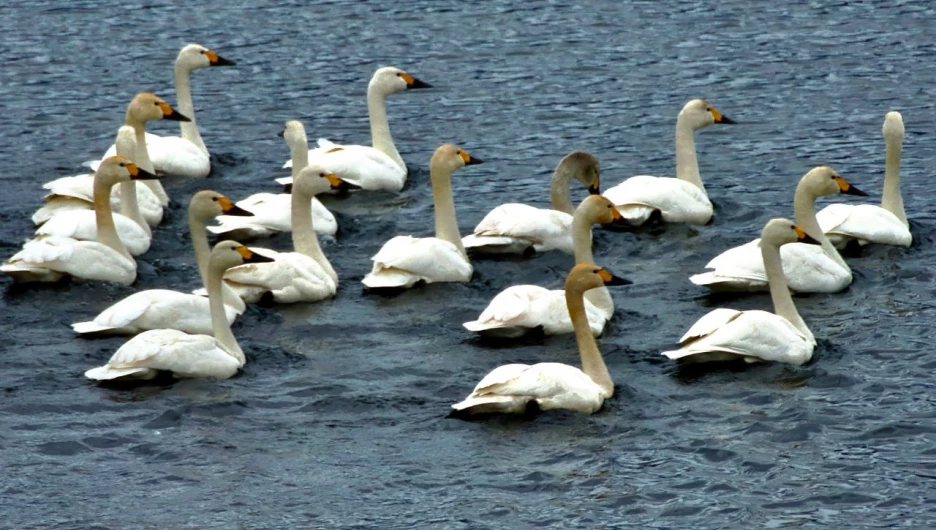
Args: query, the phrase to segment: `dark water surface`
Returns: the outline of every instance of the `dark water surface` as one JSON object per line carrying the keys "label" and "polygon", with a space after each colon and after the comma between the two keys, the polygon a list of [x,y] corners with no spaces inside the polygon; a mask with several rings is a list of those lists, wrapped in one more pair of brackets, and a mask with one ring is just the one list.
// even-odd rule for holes
{"label": "dark water surface", "polygon": [[[0,122],[2,126],[0,255],[11,256],[33,229],[28,217],[41,203],[43,181],[78,172],[109,145],[133,94],[149,89],[174,102],[171,61],[184,43],[199,42],[238,62],[238,67],[198,72],[192,77],[198,121],[217,162],[208,180],[167,179],[173,202],[132,287],[87,283],[25,289],[1,278],[0,527],[7,528],[580,528],[786,528],[927,528],[936,522],[936,408],[933,396],[934,195],[935,12],[930,2],[829,3],[675,2],[254,2],[231,0],[190,3],[73,2],[33,1],[0,8]],[[500,289],[516,281],[559,287],[572,258],[554,253],[517,261],[475,261],[476,277],[469,284],[428,286],[389,299],[363,294],[360,283],[378,246],[395,233],[430,234],[433,225],[427,161],[439,143],[454,142],[487,162],[454,175],[459,224],[466,234],[494,204],[513,201],[547,204],[549,175],[561,156],[579,148],[601,158],[604,188],[636,173],[674,174],[674,118],[686,100],[702,96],[744,125],[712,127],[696,134],[702,175],[717,209],[713,225],[628,233],[596,233],[596,260],[635,283],[613,291],[618,313],[599,342],[619,391],[595,417],[566,413],[468,423],[444,417],[485,373],[503,362],[578,361],[572,335],[504,346],[480,343],[462,329]],[[278,187],[271,181],[289,152],[276,135],[286,119],[302,119],[312,138],[367,142],[366,84],[376,67],[401,66],[437,88],[389,98],[393,136],[412,173],[402,195],[358,195],[336,204],[341,233],[324,247],[343,280],[335,301],[270,308],[251,307],[233,328],[249,358],[243,373],[227,382],[198,380],[122,389],[100,387],[83,379],[83,370],[102,363],[127,339],[76,339],[68,328],[139,288],[195,288],[197,275],[184,221],[184,206],[195,191],[211,187],[236,199]],[[808,167],[827,162],[878,201],[883,177],[882,120],[891,109],[902,111],[906,125],[901,183],[915,241],[911,249],[876,247],[850,260],[856,281],[845,293],[796,297],[800,311],[820,341],[814,360],[806,366],[681,371],[658,355],[715,303],[686,279],[716,253],[756,236],[768,217],[792,215],[792,189]],[[737,309],[770,307],[767,294],[729,301]],[[259,243],[288,249],[288,236]]]}

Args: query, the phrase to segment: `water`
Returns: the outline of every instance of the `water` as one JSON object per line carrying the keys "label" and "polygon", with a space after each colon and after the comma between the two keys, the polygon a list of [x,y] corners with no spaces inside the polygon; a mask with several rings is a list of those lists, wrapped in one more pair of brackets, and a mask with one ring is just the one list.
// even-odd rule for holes
{"label": "water", "polygon": [[[150,89],[174,101],[170,65],[182,44],[199,41],[239,66],[195,73],[192,81],[200,128],[217,161],[212,176],[203,182],[171,177],[165,184],[174,201],[132,288],[89,283],[27,289],[2,281],[2,405],[0,510],[3,528],[599,528],[771,528],[796,526],[925,528],[934,522],[936,451],[930,338],[934,312],[933,192],[934,8],[924,1],[875,4],[709,2],[396,2],[252,2],[229,0],[189,9],[163,4],[34,1],[1,8],[2,199],[0,255],[11,256],[32,230],[29,216],[41,203],[41,182],[79,171],[109,145],[133,94]],[[601,158],[605,188],[636,173],[672,174],[674,115],[692,97],[704,97],[743,126],[714,126],[696,135],[702,174],[717,210],[712,226],[596,235],[596,260],[635,283],[612,291],[618,312],[599,343],[619,390],[595,417],[561,413],[473,422],[445,419],[448,409],[488,371],[503,362],[578,361],[572,336],[500,346],[478,342],[460,327],[511,281],[558,287],[572,259],[552,254],[516,261],[475,261],[477,277],[466,285],[434,285],[389,298],[364,295],[359,282],[379,245],[396,233],[429,234],[432,226],[427,161],[438,144],[453,141],[487,163],[457,172],[454,184],[460,227],[467,233],[494,204],[512,201],[546,204],[549,175],[561,156],[585,149]],[[197,276],[184,224],[184,205],[195,191],[209,186],[236,199],[277,188],[271,181],[288,152],[276,134],[286,119],[302,119],[311,137],[367,141],[366,83],[375,68],[390,64],[404,68],[437,88],[390,97],[389,112],[395,140],[412,171],[403,194],[352,198],[335,204],[341,232],[325,249],[343,279],[333,302],[249,310],[233,328],[249,358],[243,373],[234,379],[106,389],[84,380],[82,371],[105,361],[126,339],[78,340],[67,327],[139,288],[194,288]],[[820,342],[809,365],[682,370],[658,356],[715,303],[686,280],[717,252],[755,237],[769,216],[792,216],[792,188],[808,167],[827,162],[877,200],[883,179],[882,117],[891,108],[902,111],[906,125],[901,183],[915,241],[909,249],[875,247],[850,260],[856,282],[842,294],[797,296],[798,307]],[[734,308],[768,308],[769,298],[763,294],[729,301]],[[288,249],[288,236],[257,243]]]}

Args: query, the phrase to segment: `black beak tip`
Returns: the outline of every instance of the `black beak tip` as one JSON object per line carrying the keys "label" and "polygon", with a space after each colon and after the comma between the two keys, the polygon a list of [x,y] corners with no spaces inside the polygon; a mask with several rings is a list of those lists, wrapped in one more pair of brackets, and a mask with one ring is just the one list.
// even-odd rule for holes
{"label": "black beak tip", "polygon": [[277,134],[278,137],[283,138],[284,138],[285,130],[286,129],[281,129]]}
{"label": "black beak tip", "polygon": [[722,114],[721,119],[718,123],[723,124],[736,124],[738,123],[734,120]]}
{"label": "black beak tip", "polygon": [[284,185],[284,193],[292,193],[293,185],[294,184],[290,183]]}
{"label": "black beak tip", "polygon": [[432,85],[421,80],[416,78],[414,78],[413,84],[409,85],[408,88],[409,89],[432,88]]}
{"label": "black beak tip", "polygon": [[169,115],[164,117],[164,119],[183,122],[190,122],[191,120],[190,118],[182,114],[175,110]]}
{"label": "black beak tip", "polygon": [[141,169],[138,169],[138,173],[130,178],[133,180],[155,180],[161,177],[157,175]]}
{"label": "black beak tip", "polygon": [[848,189],[844,193],[846,194],[858,196],[868,196],[868,193],[867,193],[860,189],[852,185],[850,185]]}
{"label": "black beak tip", "polygon": [[253,216],[255,215],[251,212],[235,205],[231,205],[233,206],[225,213],[225,215],[238,216]]}
{"label": "black beak tip", "polygon": [[213,62],[212,66],[234,66],[237,64],[233,61],[229,60],[222,57],[218,56],[218,60],[214,63]]}
{"label": "black beak tip", "polygon": [[807,234],[804,234],[804,236],[799,242],[808,244],[817,245],[821,245],[821,242],[820,242],[811,236]]}
{"label": "black beak tip", "polygon": [[604,282],[606,286],[613,286],[630,285],[634,283],[631,280],[613,275],[610,281]]}
{"label": "black beak tip", "polygon": [[346,181],[342,180],[341,184],[340,189],[344,191],[359,190],[364,189],[360,185]]}
{"label": "black beak tip", "polygon": [[588,191],[590,195],[600,195],[600,187],[597,185],[592,185],[587,188]]}
{"label": "black beak tip", "polygon": [[274,259],[257,253],[253,252],[250,258],[244,260],[245,263],[270,263],[275,261]]}
{"label": "black beak tip", "polygon": [[476,165],[484,163],[485,162],[481,159],[471,156],[467,162],[465,163],[466,167],[468,165]]}

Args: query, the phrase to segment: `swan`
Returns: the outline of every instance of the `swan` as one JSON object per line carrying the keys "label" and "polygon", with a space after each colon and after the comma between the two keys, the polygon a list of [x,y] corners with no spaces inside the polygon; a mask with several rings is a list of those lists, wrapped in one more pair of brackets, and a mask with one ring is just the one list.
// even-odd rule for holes
{"label": "swan", "polygon": [[[431,86],[399,68],[391,67],[382,67],[375,72],[368,85],[367,100],[373,146],[337,144],[326,139],[319,139],[317,148],[309,152],[309,161],[339,175],[344,179],[366,190],[382,190],[399,191],[403,188],[407,175],[407,168],[392,139],[386,112],[386,97],[401,91],[411,89],[430,88]],[[291,178],[276,179],[281,184],[287,185],[292,182]],[[289,160],[283,167],[291,167],[293,161]]]}
{"label": "swan", "polygon": [[386,242],[373,258],[373,270],[363,278],[362,283],[369,288],[408,288],[420,281],[427,283],[456,281],[463,282],[470,280],[473,270],[462,243],[457,222],[451,186],[451,178],[454,171],[468,165],[481,164],[482,160],[473,157],[463,150],[451,144],[444,144],[435,151],[430,161],[430,178],[433,192],[435,216],[435,237],[415,238],[411,236],[397,236]]}
{"label": "swan", "polygon": [[461,239],[466,250],[484,253],[523,253],[540,252],[557,249],[569,254],[574,252],[572,229],[574,208],[570,196],[569,186],[573,177],[587,187],[590,194],[600,194],[599,179],[600,170],[598,159],[586,152],[573,152],[562,159],[557,166],[551,179],[551,193],[552,209],[538,208],[519,203],[509,203],[501,205],[489,212],[475,228],[473,233]]}
{"label": "swan", "polygon": [[[786,245],[781,248],[783,268],[791,289],[798,292],[815,292],[832,293],[840,291],[852,282],[852,271],[819,228],[814,211],[814,203],[817,197],[840,193],[849,195],[866,196],[867,194],[850,184],[833,169],[827,166],[821,166],[811,170],[803,176],[798,185],[794,197],[794,209],[797,225],[821,243],[821,247],[812,245]],[[713,258],[705,267],[714,270],[692,276],[690,280],[693,284],[706,286],[714,291],[762,291],[768,288],[766,273],[758,244],[759,238],[748,243],[728,250]]]}
{"label": "swan", "polygon": [[877,243],[901,246],[910,246],[912,240],[900,190],[900,166],[901,146],[904,134],[903,118],[899,112],[893,111],[886,114],[883,130],[886,146],[884,185],[881,206],[867,204],[855,205],[838,203],[829,205],[815,214],[822,230],[836,248],[844,248],[850,240],[855,240],[860,244]]}
{"label": "swan", "polygon": [[681,359],[688,361],[703,362],[743,359],[747,362],[772,361],[801,365],[810,360],[816,343],[814,336],[798,313],[788,287],[781,259],[781,245],[797,242],[821,246],[819,241],[809,236],[803,229],[787,219],[777,218],[769,221],[762,231],[759,245],[774,307],[774,313],[760,310],[741,311],[722,308],[711,311],[696,322],[680,340],[681,347],[677,350],[663,352],[662,355],[674,360]]}
{"label": "swan", "polygon": [[225,317],[221,291],[222,275],[227,268],[247,263],[258,263],[270,260],[235,241],[222,241],[212,250],[208,266],[207,286],[211,313],[213,334],[188,334],[175,329],[162,329],[150,330],[133,337],[116,351],[106,365],[88,370],[84,375],[92,380],[133,379],[152,379],[160,371],[167,371],[179,378],[210,377],[225,379],[234,375],[244,366],[246,359]]}
{"label": "swan", "polygon": [[[146,146],[155,171],[159,174],[167,174],[198,178],[206,177],[211,171],[210,156],[196,125],[190,82],[192,72],[204,68],[214,66],[232,66],[236,63],[219,56],[216,52],[197,44],[188,44],[181,49],[175,61],[174,71],[176,95],[179,111],[191,120],[180,122],[180,136],[162,136],[150,133],[145,134]],[[111,156],[116,153],[116,146],[112,145],[103,157]],[[93,161],[90,168],[95,169],[99,161]]]}
{"label": "swan", "polygon": [[[100,333],[117,334],[136,334],[145,330],[169,328],[193,334],[212,334],[212,326],[208,299],[202,296],[164,289],[151,289],[138,292],[124,298],[106,309],[90,321],[74,323],[71,328],[78,334]],[[189,230],[202,283],[206,283],[210,249],[205,229],[206,221],[222,214],[250,216],[249,212],[242,210],[221,194],[210,190],[204,190],[195,194],[191,199],[188,212]],[[246,307],[241,299],[227,287],[224,291],[226,321],[230,324]]]}
{"label": "swan", "polygon": [[[292,230],[292,219],[291,210],[292,196],[288,193],[258,193],[238,202],[239,207],[253,213],[253,217],[231,217],[223,216],[218,219],[219,225],[208,227],[209,231],[221,237],[242,241],[247,239],[267,236],[277,232],[288,232]],[[308,144],[305,130],[301,122],[294,120],[289,120],[279,135],[284,138],[291,152],[293,162],[292,167],[293,176],[297,175],[308,163]],[[337,233],[338,225],[334,216],[317,198],[312,197],[312,213],[314,230],[320,234],[333,236]],[[341,179],[343,189],[358,188]]]}
{"label": "swan", "polygon": [[676,223],[707,224],[713,215],[713,208],[701,179],[696,154],[694,139],[695,131],[713,124],[735,124],[735,121],[725,116],[703,99],[695,99],[688,102],[679,113],[676,124],[676,178],[644,175],[634,176],[605,191],[604,195],[610,199],[632,225],[642,225],[656,212],[666,222]]}
{"label": "swan", "polygon": [[99,241],[82,241],[60,236],[40,236],[25,243],[22,250],[16,254],[0,267],[1,271],[22,282],[54,282],[67,275],[83,279],[110,281],[127,285],[132,284],[136,277],[136,263],[131,255],[126,251],[117,234],[109,201],[110,189],[117,183],[131,179],[156,179],[155,175],[145,171],[125,157],[113,156],[104,160],[95,174],[94,187],[94,204],[97,223],[97,234]]}
{"label": "swan", "polygon": [[[150,228],[141,215],[137,200],[136,183],[131,180],[119,184],[121,214],[114,213],[113,217],[119,238],[130,254],[136,256],[143,254],[149,249],[152,235]],[[65,210],[54,216],[36,230],[36,235],[53,235],[67,237],[79,240],[97,241],[97,225],[94,210]],[[132,127],[123,126],[118,129],[117,141],[117,153],[129,159],[133,157],[135,146],[134,131]]]}
{"label": "swan", "polygon": [[[165,119],[184,122],[189,120],[156,95],[149,93],[138,93],[128,106],[125,117],[125,125],[132,127],[135,133],[135,145],[134,156],[128,157],[135,162],[140,169],[155,174],[144,140],[146,122],[159,119]],[[51,218],[53,214],[69,209],[91,209],[93,201],[93,175],[86,174],[61,178],[42,185],[50,192],[45,198],[46,204],[33,215],[34,223],[41,224]],[[163,215],[163,207],[168,205],[168,197],[159,182],[144,181],[145,186],[139,187],[137,197],[141,213],[151,227],[159,224]]]}
{"label": "swan", "polygon": [[581,359],[582,369],[561,363],[511,364],[500,366],[485,376],[466,399],[451,406],[459,414],[508,413],[524,413],[531,402],[535,403],[541,410],[566,409],[587,414],[595,413],[600,409],[605,399],[613,397],[614,385],[595,339],[590,331],[586,316],[584,294],[587,290],[616,285],[626,285],[633,282],[614,275],[608,271],[592,263],[581,263],[572,268],[565,281],[566,304],[574,329]]}
{"label": "swan", "polygon": [[270,292],[275,301],[281,303],[312,302],[335,296],[339,277],[321,249],[314,229],[311,208],[311,200],[313,196],[329,189],[343,186],[342,179],[316,165],[308,165],[300,171],[293,186],[291,207],[293,252],[280,252],[258,248],[257,252],[272,258],[273,262],[232,268],[225,273],[224,280],[246,303],[256,303],[264,293]]}
{"label": "swan", "polygon": [[[535,285],[516,285],[507,288],[494,298],[477,319],[463,324],[467,330],[495,337],[518,337],[536,328],[542,328],[544,335],[570,333],[574,331],[565,302],[565,293],[561,290],[551,290]],[[596,224],[626,223],[609,199],[599,195],[590,195],[576,208],[571,230],[575,244],[575,263],[593,263],[591,225]],[[596,336],[600,335],[608,319],[613,315],[614,307],[613,300],[605,287],[587,291],[585,306],[587,321],[592,334]]]}

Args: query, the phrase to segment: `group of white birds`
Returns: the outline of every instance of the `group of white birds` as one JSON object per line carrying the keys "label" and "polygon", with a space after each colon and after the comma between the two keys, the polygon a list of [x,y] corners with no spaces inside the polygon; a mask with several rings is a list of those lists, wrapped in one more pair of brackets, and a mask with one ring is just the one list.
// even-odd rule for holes
{"label": "group of white birds", "polygon": [[[362,281],[369,290],[404,289],[420,283],[470,281],[473,271],[469,255],[559,251],[574,255],[576,263],[567,276],[564,290],[551,290],[535,285],[514,285],[497,294],[476,320],[464,323],[466,330],[492,337],[517,337],[536,329],[548,334],[575,333],[583,368],[558,363],[510,364],[493,369],[454,410],[458,414],[522,412],[533,406],[543,410],[559,408],[593,414],[613,393],[614,385],[596,342],[615,308],[607,287],[632,283],[594,264],[591,232],[593,224],[638,226],[648,222],[709,224],[714,211],[700,176],[693,133],[710,125],[735,123],[702,99],[685,104],[676,121],[676,178],[641,175],[629,178],[601,194],[599,160],[589,153],[573,151],[558,163],[550,185],[551,209],[515,203],[497,206],[464,238],[456,220],[451,181],[454,171],[482,161],[450,143],[437,148],[429,164],[434,203],[435,237],[394,236],[373,257],[373,269]],[[236,203],[215,191],[201,191],[192,196],[187,213],[191,239],[204,291],[189,293],[160,289],[137,292],[72,328],[79,334],[114,333],[135,335],[102,366],[84,373],[93,380],[151,378],[163,370],[180,377],[232,377],[246,360],[229,326],[239,314],[266,294],[278,303],[315,302],[335,296],[339,279],[318,242],[317,233],[335,235],[338,223],[315,195],[359,189],[401,191],[408,171],[391,138],[385,103],[387,95],[430,86],[399,68],[378,68],[368,85],[367,99],[373,145],[341,145],[323,139],[311,150],[301,122],[288,121],[282,135],[290,151],[291,176],[277,181],[287,186],[288,193],[259,193]],[[810,360],[817,341],[795,307],[791,292],[839,292],[853,281],[850,268],[836,249],[853,242],[909,246],[912,240],[899,189],[899,165],[903,131],[901,114],[889,112],[883,127],[887,148],[882,206],[833,204],[815,213],[815,199],[832,194],[866,195],[829,167],[816,167],[803,176],[794,194],[795,222],[780,218],[767,221],[760,238],[717,255],[691,282],[713,290],[770,291],[775,311],[716,309],[701,317],[679,341],[680,348],[662,355],[684,361],[776,361],[800,365]],[[144,254],[170,200],[157,178],[165,173],[201,179],[211,171],[211,158],[195,124],[189,76],[199,68],[235,64],[197,44],[183,47],[174,65],[178,111],[154,94],[140,93],[130,102],[113,146],[91,166],[95,173],[61,178],[42,186],[50,192],[33,218],[39,229],[0,269],[18,282],[51,282],[67,277],[132,284],[136,277],[136,256]],[[246,247],[238,241],[286,231],[292,231],[293,252]],[[180,136],[159,136],[145,132],[146,122],[162,119],[180,121]],[[589,195],[576,209],[569,194],[573,180],[588,188]],[[206,233],[210,231],[223,240],[211,250]]]}

